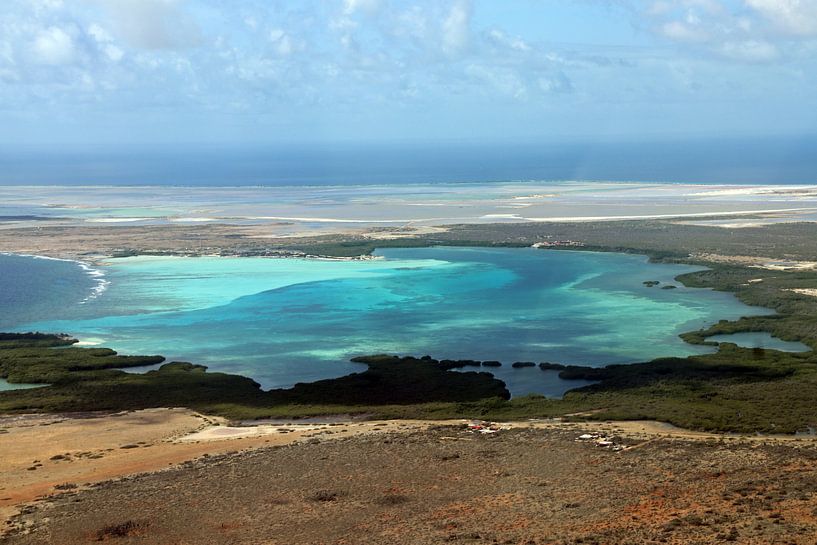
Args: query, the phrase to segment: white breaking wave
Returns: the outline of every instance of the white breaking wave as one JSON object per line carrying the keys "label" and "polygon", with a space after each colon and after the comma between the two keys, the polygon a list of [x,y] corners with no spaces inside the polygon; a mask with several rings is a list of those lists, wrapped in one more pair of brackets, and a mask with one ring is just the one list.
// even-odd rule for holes
{"label": "white breaking wave", "polygon": [[8,252],[0,252],[0,255],[29,257],[36,259],[69,262],[77,264],[87,275],[96,281],[96,285],[91,289],[91,293],[82,300],[79,304],[84,304],[96,298],[104,292],[111,283],[105,277],[104,271],[95,268],[88,263],[83,261],[30,254],[19,254]]}
{"label": "white breaking wave", "polygon": [[106,277],[104,271],[97,269],[86,263],[81,261],[75,261],[86,273],[89,276],[98,282],[92,289],[90,294],[78,304],[83,304],[98,297],[100,295],[107,289],[111,282],[104,278]]}

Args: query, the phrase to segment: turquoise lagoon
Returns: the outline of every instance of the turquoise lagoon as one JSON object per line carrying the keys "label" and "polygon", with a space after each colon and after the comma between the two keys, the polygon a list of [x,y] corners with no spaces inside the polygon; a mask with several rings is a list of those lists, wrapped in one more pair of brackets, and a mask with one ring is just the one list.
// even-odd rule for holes
{"label": "turquoise lagoon", "polygon": [[[40,317],[32,320],[29,312],[18,316],[12,304],[0,321],[2,329],[68,332],[88,344],[101,344],[125,353],[152,353],[208,365],[211,369],[250,376],[269,389],[361,371],[362,366],[348,362],[351,356],[383,352],[451,358],[496,359],[506,364],[493,372],[517,395],[534,392],[555,396],[584,383],[561,381],[554,372],[509,367],[513,361],[553,362],[598,365],[643,361],[662,356],[683,356],[714,350],[684,343],[677,334],[725,319],[769,313],[766,309],[745,306],[730,294],[680,286],[673,277],[696,269],[685,265],[649,264],[644,256],[607,253],[514,249],[433,247],[416,249],[389,249],[376,252],[378,259],[354,261],[299,259],[204,257],[140,257],[112,259],[100,267],[109,286],[95,298],[75,292],[73,305],[59,297],[60,305],[39,304]],[[668,291],[642,285],[648,279],[679,287]],[[8,257],[0,256],[0,272]]]}
{"label": "turquoise lagoon", "polygon": [[24,384],[10,383],[4,379],[0,379],[0,392],[5,391],[21,389],[26,389],[35,388],[39,387],[46,386],[45,384]]}

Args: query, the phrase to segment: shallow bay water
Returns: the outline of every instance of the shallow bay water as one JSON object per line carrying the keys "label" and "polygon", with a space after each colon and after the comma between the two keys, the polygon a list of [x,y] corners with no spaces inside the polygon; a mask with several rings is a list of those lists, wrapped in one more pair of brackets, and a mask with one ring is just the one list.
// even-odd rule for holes
{"label": "shallow bay water", "polygon": [[[771,312],[765,309],[746,306],[729,294],[680,286],[673,277],[695,269],[685,265],[649,264],[644,256],[621,254],[510,248],[433,248],[379,250],[378,259],[357,261],[293,259],[200,257],[143,257],[112,259],[101,267],[111,285],[96,298],[85,300],[87,293],[75,294],[76,304],[60,304],[31,319],[30,311],[17,315],[11,306],[0,324],[6,329],[68,332],[89,344],[99,343],[125,353],[152,353],[208,365],[210,369],[247,375],[268,388],[339,376],[364,369],[348,361],[351,356],[383,352],[451,358],[496,359],[505,366],[491,371],[507,383],[512,394],[538,393],[555,396],[584,383],[559,379],[556,373],[509,367],[515,361],[552,362],[597,365],[643,361],[657,357],[703,353],[713,348],[685,344],[676,335],[721,320]],[[644,281],[660,281],[657,287],[644,286]],[[678,289],[659,289],[668,283]],[[7,259],[0,255],[0,270]]]}
{"label": "shallow bay water", "polygon": [[742,332],[738,333],[715,335],[707,338],[708,341],[720,343],[733,343],[739,346],[751,348],[756,348],[771,349],[788,352],[807,352],[811,350],[808,346],[800,342],[786,341],[773,337],[769,332]]}

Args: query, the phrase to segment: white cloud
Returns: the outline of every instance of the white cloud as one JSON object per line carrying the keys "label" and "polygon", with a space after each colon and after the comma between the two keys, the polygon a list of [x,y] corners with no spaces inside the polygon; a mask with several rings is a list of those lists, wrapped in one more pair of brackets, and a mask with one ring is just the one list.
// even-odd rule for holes
{"label": "white cloud", "polygon": [[124,57],[124,51],[118,46],[114,44],[114,40],[110,33],[98,24],[94,23],[88,26],[86,33],[96,42],[101,52],[111,61],[115,63],[119,62]]}
{"label": "white cloud", "polygon": [[40,12],[57,10],[63,6],[63,0],[28,0],[28,4],[31,9],[36,13],[40,13]]}
{"label": "white cloud", "polygon": [[510,69],[503,68],[474,63],[469,65],[465,69],[465,74],[481,82],[487,83],[494,89],[505,95],[518,99],[524,99],[528,97],[528,90],[527,86],[520,76]]}
{"label": "white cloud", "polygon": [[[710,113],[760,97],[776,97],[751,110],[774,110],[774,104],[806,104],[814,94],[817,40],[811,40],[809,3],[786,0],[577,0],[531,9],[531,0],[508,2],[506,15],[488,20],[500,7],[462,0],[254,0],[240,4],[221,0],[0,0],[0,112],[27,112],[33,117],[68,112],[114,112],[136,120],[162,114],[183,124],[204,111],[229,116],[240,111],[252,126],[262,126],[264,119],[299,119],[332,125],[331,119],[373,119],[387,115],[395,117],[393,133],[421,125],[414,114],[401,122],[401,111],[427,116],[432,129],[456,119],[477,122],[504,114],[533,123],[543,111],[569,119],[564,126],[579,127],[572,117],[591,116],[589,111],[622,111],[636,103],[634,118],[652,111],[662,113],[674,104],[713,104]],[[566,11],[575,10],[564,25],[574,25],[573,16],[599,17],[593,34],[579,30],[562,44],[568,29],[550,32]],[[629,38],[632,26],[653,31],[653,39]],[[521,21],[527,15],[553,18],[538,26],[536,21]],[[456,96],[457,109],[448,106]]]}
{"label": "white cloud", "polygon": [[361,11],[371,13],[377,10],[380,6],[379,0],[344,0],[344,13],[348,15]]}
{"label": "white cloud", "polygon": [[271,30],[269,33],[269,37],[277,54],[281,56],[288,56],[293,52],[294,46],[291,38],[284,30],[276,28]]}
{"label": "white cloud", "polygon": [[487,36],[492,43],[521,52],[527,52],[531,50],[531,46],[519,37],[510,37],[500,30],[496,29],[493,29],[488,32]]}
{"label": "white cloud", "polygon": [[569,78],[562,72],[559,72],[551,76],[539,78],[537,82],[540,89],[546,93],[569,93],[573,91],[573,85]]}
{"label": "white cloud", "polygon": [[114,62],[118,62],[123,58],[124,54],[123,50],[116,46],[111,44],[108,44],[103,47],[103,50],[109,59]]}
{"label": "white cloud", "polygon": [[817,36],[817,2],[813,0],[745,0],[746,4],[755,10],[772,23],[778,30],[787,34],[799,36]]}
{"label": "white cloud", "polygon": [[772,62],[784,55],[802,50],[805,43],[804,38],[817,37],[817,0],[743,0],[738,4],[724,0],[656,0],[641,12],[655,33],[671,41],[681,44],[686,44],[700,51],[705,50],[727,59],[745,62]]}
{"label": "white cloud", "polygon": [[449,54],[458,52],[465,48],[468,44],[470,31],[471,9],[471,5],[469,1],[465,0],[457,0],[452,4],[447,16],[443,22],[442,27],[442,38],[443,50]]}
{"label": "white cloud", "polygon": [[0,60],[2,60],[2,64],[14,65],[15,63],[12,44],[8,42],[0,42]]}
{"label": "white cloud", "polygon": [[780,52],[775,45],[765,41],[751,40],[731,42],[730,41],[723,43],[720,47],[720,52],[727,57],[739,60],[751,62],[767,62],[775,60],[780,56]]}
{"label": "white cloud", "polygon": [[109,32],[96,23],[92,23],[87,30],[88,35],[94,38],[97,42],[102,43],[108,43],[113,41],[113,39]]}
{"label": "white cloud", "polygon": [[421,41],[426,41],[431,32],[428,14],[419,6],[410,6],[406,11],[400,11],[394,14],[393,23],[388,30],[395,36],[402,38],[407,37]]}
{"label": "white cloud", "polygon": [[198,45],[202,38],[201,29],[193,16],[182,8],[179,0],[90,0],[103,9],[109,18],[115,33],[133,47],[148,49],[179,49]]}
{"label": "white cloud", "polygon": [[708,33],[695,25],[681,21],[675,20],[666,22],[659,27],[662,35],[672,40],[686,42],[699,42],[704,41],[709,38]]}
{"label": "white cloud", "polygon": [[52,65],[58,65],[70,63],[75,57],[76,51],[74,40],[71,35],[61,28],[54,26],[40,31],[35,38],[32,45],[32,49],[36,61],[43,64]]}

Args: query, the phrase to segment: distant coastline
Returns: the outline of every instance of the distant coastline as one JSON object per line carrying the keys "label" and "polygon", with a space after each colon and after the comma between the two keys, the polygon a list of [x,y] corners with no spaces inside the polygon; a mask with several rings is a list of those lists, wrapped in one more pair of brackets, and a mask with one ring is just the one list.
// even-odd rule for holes
{"label": "distant coastline", "polygon": [[[154,187],[143,190],[111,186],[90,188],[63,186],[0,187],[0,247],[18,253],[45,255],[83,260],[93,255],[131,255],[137,253],[200,255],[229,253],[233,255],[279,255],[291,251],[326,257],[354,257],[353,252],[313,251],[292,248],[305,239],[330,241],[351,238],[378,240],[391,239],[444,239],[447,232],[464,225],[590,224],[603,222],[658,221],[730,228],[817,221],[817,185],[715,185],[588,182],[500,182],[489,184],[415,184],[276,187]],[[63,240],[69,229],[76,235],[70,248],[55,253],[46,236]]]}

